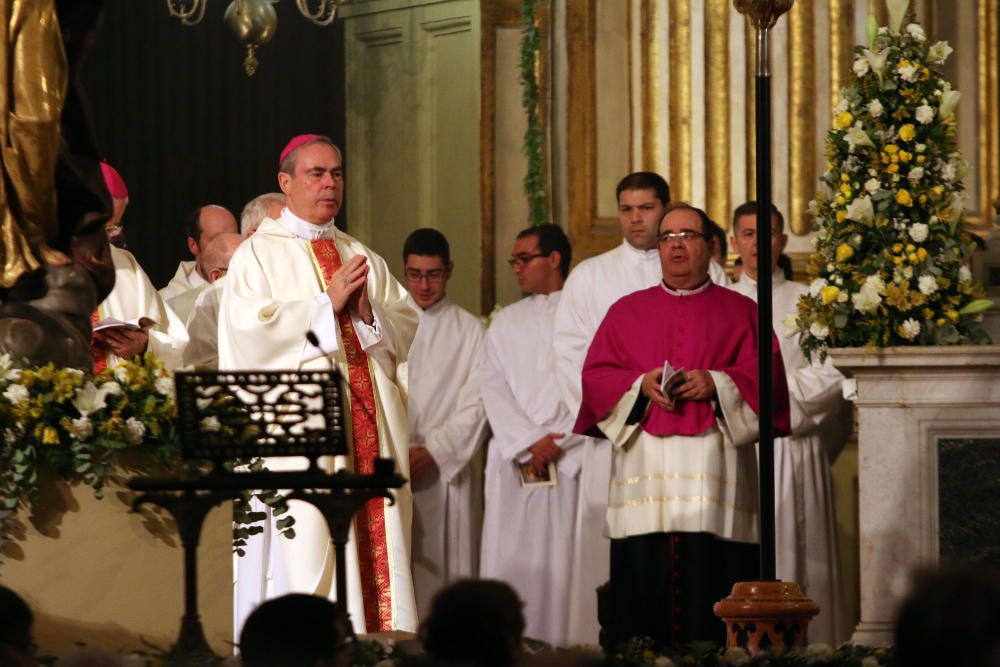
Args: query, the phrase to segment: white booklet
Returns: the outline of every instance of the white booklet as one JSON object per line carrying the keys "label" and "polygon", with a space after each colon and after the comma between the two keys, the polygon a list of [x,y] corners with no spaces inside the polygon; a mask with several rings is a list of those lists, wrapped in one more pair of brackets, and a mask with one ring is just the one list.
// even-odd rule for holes
{"label": "white booklet", "polygon": [[684,383],[687,379],[683,368],[677,369],[673,369],[669,362],[665,360],[660,385],[660,391],[671,404],[673,407],[673,392],[676,387]]}
{"label": "white booklet", "polygon": [[557,485],[557,474],[555,464],[551,462],[547,463],[543,474],[539,475],[534,471],[530,463],[519,463],[515,462],[520,474],[521,486],[527,488]]}
{"label": "white booklet", "polygon": [[97,322],[93,327],[93,332],[114,328],[123,328],[127,330],[137,330],[147,328],[156,324],[156,321],[146,317],[139,318],[125,321],[114,318],[105,318]]}

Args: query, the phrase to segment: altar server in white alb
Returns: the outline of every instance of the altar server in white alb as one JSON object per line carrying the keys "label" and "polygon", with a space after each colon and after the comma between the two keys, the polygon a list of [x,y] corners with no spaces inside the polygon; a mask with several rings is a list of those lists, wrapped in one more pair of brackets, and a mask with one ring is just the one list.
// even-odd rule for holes
{"label": "altar server in white alb", "polygon": [[478,365],[486,329],[480,319],[449,300],[445,292],[454,267],[448,241],[439,230],[424,228],[410,233],[403,246],[404,278],[413,304],[421,316],[407,363],[409,421],[410,425],[410,482],[414,497],[412,565],[417,606],[422,617],[429,613],[434,594],[457,579],[473,577],[478,574],[482,493],[481,466],[476,463],[488,429],[479,389]]}
{"label": "altar server in white alb", "polygon": [[[159,296],[146,274],[130,252],[112,245],[110,249],[115,271],[115,285],[108,297],[98,305],[91,318],[95,329],[91,341],[91,353],[95,372],[150,351],[170,370],[180,367],[188,336],[184,324]],[[128,192],[121,176],[110,165],[102,164],[104,179],[115,204],[114,214],[106,226],[110,239],[113,234],[121,236],[122,220],[128,201]]]}
{"label": "altar server in white alb", "polygon": [[[571,248],[563,230],[554,224],[527,228],[517,236],[510,262],[522,290],[530,295],[502,309],[495,317],[487,333],[480,378],[483,401],[493,434],[489,443],[485,477],[485,506],[480,577],[507,581],[525,601],[525,634],[559,646],[567,644],[567,623],[573,582],[572,569],[582,438],[572,434],[574,417],[561,397],[555,376],[552,342],[555,314],[571,259]],[[548,476],[554,485],[540,485]]]}
{"label": "altar server in white alb", "polygon": [[[407,450],[409,430],[404,397],[397,382],[397,369],[405,359],[418,321],[402,285],[392,277],[384,260],[360,242],[335,228],[333,220],[341,205],[344,184],[341,153],[328,137],[302,134],[292,139],[280,155],[278,181],[288,200],[279,220],[267,220],[241,245],[231,260],[222,297],[219,327],[219,369],[326,369],[335,364],[343,378],[351,466],[360,473],[372,472],[376,457],[395,459],[400,473],[409,477]],[[355,518],[348,549],[348,610],[359,633],[416,629],[417,624],[409,557],[412,498],[408,486],[395,491],[395,505],[381,498],[368,502]],[[296,520],[296,539],[280,541],[285,576],[292,591],[334,596],[332,547],[326,524],[317,509],[293,502],[291,511]],[[241,582],[254,577],[265,588],[268,564],[251,572],[238,571]],[[254,540],[249,547],[263,549],[265,540]],[[306,339],[311,330],[319,346]],[[237,608],[247,608],[237,599]]]}
{"label": "altar server in white alb", "polygon": [[[657,239],[658,227],[670,198],[669,186],[661,176],[652,172],[635,172],[624,177],[615,188],[623,240],[616,248],[581,262],[566,280],[556,313],[553,351],[556,361],[557,377],[563,398],[572,414],[577,415],[581,398],[581,374],[586,354],[595,333],[611,305],[627,294],[656,285],[662,279]],[[604,534],[611,463],[611,443],[604,439],[585,438],[580,479],[580,495],[577,518],[577,537],[572,564],[572,582],[568,635],[571,643],[597,643],[599,632],[597,617],[597,588],[608,580],[610,544]]]}
{"label": "altar server in white alb", "polygon": [[[844,613],[843,586],[839,564],[830,464],[852,431],[849,405],[842,398],[842,376],[831,364],[807,359],[800,348],[798,331],[783,322],[796,315],[799,297],[809,290],[806,286],[786,279],[776,262],[787,241],[783,218],[777,208],[772,208],[772,244],[771,253],[773,328],[779,340],[787,378],[791,412],[791,437],[775,439],[776,531],[776,566],[778,579],[799,583],[810,598],[819,603],[821,611],[808,627],[810,641],[837,645],[849,639],[849,628]],[[732,289],[756,301],[758,268],[756,225],[756,202],[750,201],[738,207],[733,216],[733,243],[742,260],[744,273]]]}

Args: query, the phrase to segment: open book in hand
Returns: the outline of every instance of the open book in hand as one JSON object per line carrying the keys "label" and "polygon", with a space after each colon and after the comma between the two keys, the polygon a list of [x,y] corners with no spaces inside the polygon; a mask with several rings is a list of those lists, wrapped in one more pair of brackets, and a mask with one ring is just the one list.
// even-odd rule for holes
{"label": "open book in hand", "polygon": [[93,331],[96,332],[107,329],[118,328],[122,328],[128,330],[136,330],[148,328],[156,324],[156,320],[146,317],[139,318],[125,321],[114,318],[105,318],[97,322],[93,327]]}
{"label": "open book in hand", "polygon": [[687,379],[683,368],[674,370],[669,362],[665,360],[660,385],[660,391],[670,403],[672,409],[674,403],[673,396],[675,389],[680,385],[684,383]]}

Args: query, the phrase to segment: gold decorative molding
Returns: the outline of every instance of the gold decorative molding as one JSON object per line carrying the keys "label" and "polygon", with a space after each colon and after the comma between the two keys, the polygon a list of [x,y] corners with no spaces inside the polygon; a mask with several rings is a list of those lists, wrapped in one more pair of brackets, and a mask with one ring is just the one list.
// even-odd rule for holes
{"label": "gold decorative molding", "polygon": [[797,2],[789,12],[789,52],[788,65],[790,106],[788,115],[790,148],[789,161],[789,186],[790,200],[787,220],[790,231],[797,236],[808,235],[812,226],[806,212],[808,202],[813,196],[816,189],[816,158],[818,147],[816,140],[815,103],[816,81],[814,47],[814,10],[811,2]]}
{"label": "gold decorative molding", "polygon": [[659,33],[659,26],[663,16],[663,7],[655,0],[642,0],[640,12],[640,32],[643,48],[642,77],[643,84],[642,97],[643,169],[659,172],[662,168],[660,163],[661,147],[661,126],[657,111],[661,92],[660,79],[657,75],[660,66]]}
{"label": "gold decorative molding", "polygon": [[728,231],[731,208],[730,197],[730,155],[732,147],[729,117],[731,108],[729,66],[729,0],[707,0],[705,7],[705,50],[706,72],[705,95],[706,131],[706,195],[705,208],[710,217],[724,229]]}
{"label": "gold decorative molding", "polygon": [[[495,217],[496,195],[495,143],[496,137],[496,111],[497,105],[496,82],[497,47],[496,32],[500,28],[521,26],[520,0],[492,0],[480,3],[481,20],[480,157],[480,215],[481,239],[480,243],[481,283],[481,311],[484,315],[491,312],[496,302],[496,221]],[[542,46],[538,61],[540,113],[544,133],[548,135],[549,83],[549,54],[550,16],[548,5],[540,3],[535,12],[542,38]],[[505,100],[503,104],[521,104],[519,99],[515,101]],[[546,180],[548,181],[548,164],[546,164]],[[445,27],[458,29],[458,25]]]}
{"label": "gold decorative molding", "polygon": [[851,74],[851,67],[853,60],[853,50],[852,29],[854,17],[854,4],[852,0],[829,0],[830,50],[830,62],[831,106],[836,103],[841,88],[846,86]]}
{"label": "gold decorative molding", "polygon": [[672,199],[689,201],[692,196],[691,161],[692,146],[691,127],[691,30],[691,0],[672,0],[669,4],[669,66],[670,88],[669,103],[670,165],[668,178],[671,188]]}
{"label": "gold decorative molding", "polygon": [[978,124],[979,142],[978,159],[979,181],[979,215],[969,217],[972,225],[985,227],[990,222],[993,202],[1000,199],[1000,115],[998,111],[1000,96],[1000,86],[998,82],[998,71],[1000,64],[998,57],[998,0],[978,0],[977,14],[978,34]]}
{"label": "gold decorative molding", "polygon": [[596,167],[597,123],[595,73],[596,67],[596,0],[575,0],[566,4],[566,32],[568,69],[566,162],[568,166],[568,233],[574,247],[574,263],[610,249],[621,240],[617,218],[601,218],[598,214],[595,188],[597,173]]}

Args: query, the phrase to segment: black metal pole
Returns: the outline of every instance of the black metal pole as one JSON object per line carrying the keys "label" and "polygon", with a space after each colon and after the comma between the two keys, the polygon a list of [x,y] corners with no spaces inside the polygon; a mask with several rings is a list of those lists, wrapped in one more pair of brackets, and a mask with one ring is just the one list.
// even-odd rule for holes
{"label": "black metal pole", "polygon": [[774,441],[774,391],[772,337],[771,212],[771,127],[769,54],[768,29],[758,28],[755,88],[756,145],[757,257],[759,399],[760,577],[762,581],[776,579],[775,534]]}

